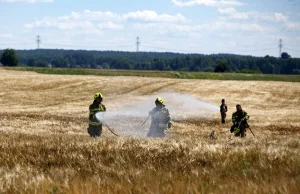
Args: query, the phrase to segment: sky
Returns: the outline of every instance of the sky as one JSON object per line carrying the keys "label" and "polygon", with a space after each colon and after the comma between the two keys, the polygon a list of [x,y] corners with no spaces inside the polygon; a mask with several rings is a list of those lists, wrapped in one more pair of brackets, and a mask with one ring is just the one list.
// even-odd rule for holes
{"label": "sky", "polygon": [[282,52],[286,52],[294,58],[300,58],[300,0],[150,0],[38,0],[0,0],[0,49],[12,48],[17,49],[35,49],[39,47],[43,49],[102,50],[125,51],[135,52],[139,51],[214,54],[225,53],[258,56],[268,55],[278,57],[280,52],[278,40],[282,39]]}

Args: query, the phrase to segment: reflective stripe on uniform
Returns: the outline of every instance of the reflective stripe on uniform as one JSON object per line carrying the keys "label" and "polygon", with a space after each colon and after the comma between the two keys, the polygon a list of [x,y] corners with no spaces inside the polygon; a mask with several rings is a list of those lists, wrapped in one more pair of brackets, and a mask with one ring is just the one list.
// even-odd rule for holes
{"label": "reflective stripe on uniform", "polygon": [[233,116],[232,118],[232,122],[235,122],[238,117],[237,116]]}
{"label": "reflective stripe on uniform", "polygon": [[90,109],[93,111],[104,111],[104,109],[101,105],[99,108]]}
{"label": "reflective stripe on uniform", "polygon": [[101,122],[97,122],[89,121],[89,125],[93,126],[97,126],[103,124]]}
{"label": "reflective stripe on uniform", "polygon": [[101,111],[99,112],[105,111],[102,106],[101,107],[93,109],[90,109],[90,115],[95,114],[95,113]]}

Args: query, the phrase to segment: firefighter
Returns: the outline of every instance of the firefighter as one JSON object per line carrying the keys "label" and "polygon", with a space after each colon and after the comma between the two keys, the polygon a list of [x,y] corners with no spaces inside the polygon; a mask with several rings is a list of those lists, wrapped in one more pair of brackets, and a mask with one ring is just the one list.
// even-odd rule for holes
{"label": "firefighter", "polygon": [[147,135],[147,137],[164,137],[166,136],[165,131],[166,130],[169,128],[171,128],[172,124],[170,115],[168,109],[166,109],[164,104],[163,103],[163,99],[161,98],[157,98],[155,101],[155,103],[156,107],[152,109],[149,113],[149,114],[151,117],[151,123],[149,131]]}
{"label": "firefighter", "polygon": [[226,112],[228,111],[227,106],[225,103],[225,99],[222,99],[221,101],[222,103],[220,107],[221,119],[221,123],[224,124],[225,124]]}
{"label": "firefighter", "polygon": [[93,102],[89,107],[89,125],[88,132],[91,137],[96,137],[101,136],[102,132],[102,122],[96,118],[96,113],[103,112],[103,114],[106,110],[106,107],[102,104],[103,98],[102,94],[100,93],[96,93],[94,97],[94,101]]}
{"label": "firefighter", "polygon": [[232,134],[234,131],[235,135],[235,136],[240,137],[238,136],[245,137],[246,135],[246,129],[249,128],[248,122],[247,122],[250,116],[243,110],[240,104],[238,104],[237,103],[236,108],[237,111],[232,114],[232,119],[233,125],[230,130]]}

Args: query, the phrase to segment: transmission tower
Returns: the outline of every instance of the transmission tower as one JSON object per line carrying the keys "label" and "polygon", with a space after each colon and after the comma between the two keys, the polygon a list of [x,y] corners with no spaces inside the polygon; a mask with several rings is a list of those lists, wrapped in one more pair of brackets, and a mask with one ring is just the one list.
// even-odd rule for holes
{"label": "transmission tower", "polygon": [[36,38],[37,45],[37,49],[39,49],[39,46],[41,42],[39,34]]}
{"label": "transmission tower", "polygon": [[136,39],[136,49],[138,53],[139,51],[139,46],[141,43],[140,42],[140,38],[138,36]]}
{"label": "transmission tower", "polygon": [[278,44],[279,50],[279,58],[281,58],[282,50],[283,47],[283,43],[282,39],[279,39],[279,46]]}

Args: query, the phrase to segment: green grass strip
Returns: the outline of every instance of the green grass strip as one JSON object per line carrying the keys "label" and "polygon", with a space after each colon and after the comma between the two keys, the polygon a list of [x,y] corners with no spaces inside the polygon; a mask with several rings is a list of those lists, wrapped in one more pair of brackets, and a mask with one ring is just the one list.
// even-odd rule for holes
{"label": "green grass strip", "polygon": [[199,79],[222,80],[240,80],[249,81],[253,80],[258,81],[273,81],[296,82],[300,82],[300,75],[292,75],[270,74],[255,74],[233,73],[223,73],[201,72],[192,72],[170,71],[156,71],[134,70],[119,70],[97,69],[71,68],[50,68],[28,67],[5,67],[6,70],[31,71],[43,74],[73,75],[85,75],[108,76],[128,76],[151,77],[163,77],[168,78],[191,79]]}

